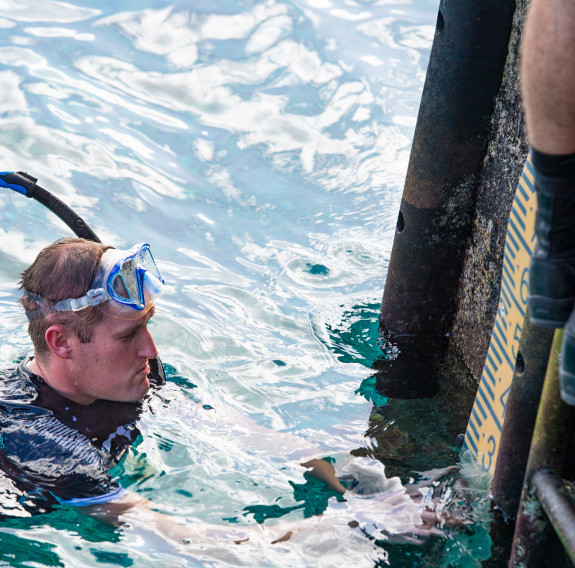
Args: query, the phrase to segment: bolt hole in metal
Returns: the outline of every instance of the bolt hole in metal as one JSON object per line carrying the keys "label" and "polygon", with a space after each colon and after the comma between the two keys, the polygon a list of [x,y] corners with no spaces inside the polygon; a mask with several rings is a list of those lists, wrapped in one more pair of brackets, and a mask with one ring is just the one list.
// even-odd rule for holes
{"label": "bolt hole in metal", "polygon": [[441,33],[444,29],[445,24],[444,19],[444,18],[441,11],[439,11],[438,14],[436,26],[436,30]]}
{"label": "bolt hole in metal", "polygon": [[515,374],[520,375],[524,374],[525,368],[525,362],[523,357],[521,353],[519,352],[517,356],[515,367]]}
{"label": "bolt hole in metal", "polygon": [[404,230],[405,226],[405,223],[403,214],[400,210],[398,217],[396,229],[398,233],[400,233]]}

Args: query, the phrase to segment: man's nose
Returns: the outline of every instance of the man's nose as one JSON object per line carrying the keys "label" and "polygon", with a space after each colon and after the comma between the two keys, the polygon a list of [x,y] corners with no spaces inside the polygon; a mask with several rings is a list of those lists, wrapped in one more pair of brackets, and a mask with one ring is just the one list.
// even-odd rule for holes
{"label": "man's nose", "polygon": [[143,330],[142,339],[142,343],[139,351],[139,355],[146,357],[148,359],[153,359],[158,355],[158,351],[156,347],[152,335],[147,327]]}

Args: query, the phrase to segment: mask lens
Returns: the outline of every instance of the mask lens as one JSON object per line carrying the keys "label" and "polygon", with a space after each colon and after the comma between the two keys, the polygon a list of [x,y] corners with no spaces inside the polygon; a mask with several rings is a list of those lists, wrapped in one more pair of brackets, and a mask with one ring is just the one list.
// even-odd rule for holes
{"label": "mask lens", "polygon": [[128,293],[128,299],[131,299],[136,302],[141,302],[141,296],[139,292],[141,287],[137,259],[135,256],[124,261],[120,269],[120,274],[124,285]]}
{"label": "mask lens", "polygon": [[161,276],[150,251],[148,246],[141,251],[140,256],[140,264],[143,269],[149,274],[162,281],[163,283],[163,280]]}
{"label": "mask lens", "polygon": [[127,301],[131,299],[130,293],[125,285],[124,280],[121,274],[118,274],[113,280],[112,286],[115,293],[117,297],[121,298]]}

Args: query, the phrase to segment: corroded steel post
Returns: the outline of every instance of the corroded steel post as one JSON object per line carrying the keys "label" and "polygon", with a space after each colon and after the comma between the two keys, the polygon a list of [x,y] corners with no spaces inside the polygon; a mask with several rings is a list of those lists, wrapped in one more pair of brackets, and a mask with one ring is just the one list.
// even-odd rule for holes
{"label": "corroded steel post", "polygon": [[517,518],[512,553],[509,566],[527,568],[545,566],[557,566],[557,560],[553,558],[554,554],[564,555],[560,544],[535,493],[532,481],[535,474],[543,470],[548,470],[560,475],[563,471],[571,426],[572,408],[563,403],[560,397],[560,388],[558,378],[559,354],[561,345],[562,331],[556,330],[544,384],[525,476],[519,511]]}
{"label": "corroded steel post", "polygon": [[523,325],[516,365],[507,404],[495,470],[491,488],[494,505],[501,510],[507,520],[514,520],[517,514],[522,490],[524,473],[526,468],[550,351],[553,338],[554,330],[542,328],[531,323],[528,312]]}
{"label": "corroded steel post", "polygon": [[424,337],[440,340],[449,331],[457,305],[456,297],[466,247],[474,215],[474,200],[486,152],[488,132],[494,99],[502,78],[515,4],[514,0],[441,0],[434,41],[422,97],[382,304],[381,326],[393,335]]}

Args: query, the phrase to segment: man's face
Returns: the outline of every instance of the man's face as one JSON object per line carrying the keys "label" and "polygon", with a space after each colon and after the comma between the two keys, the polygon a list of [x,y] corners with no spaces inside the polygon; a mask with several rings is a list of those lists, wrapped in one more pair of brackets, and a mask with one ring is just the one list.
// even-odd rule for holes
{"label": "man's face", "polygon": [[107,317],[95,327],[90,343],[81,343],[76,339],[73,346],[76,350],[73,372],[78,395],[83,398],[77,400],[83,404],[89,404],[97,399],[127,402],[133,402],[141,399],[150,387],[148,376],[150,369],[148,361],[156,357],[158,353],[147,325],[154,312],[153,308],[139,319],[129,320]]}

